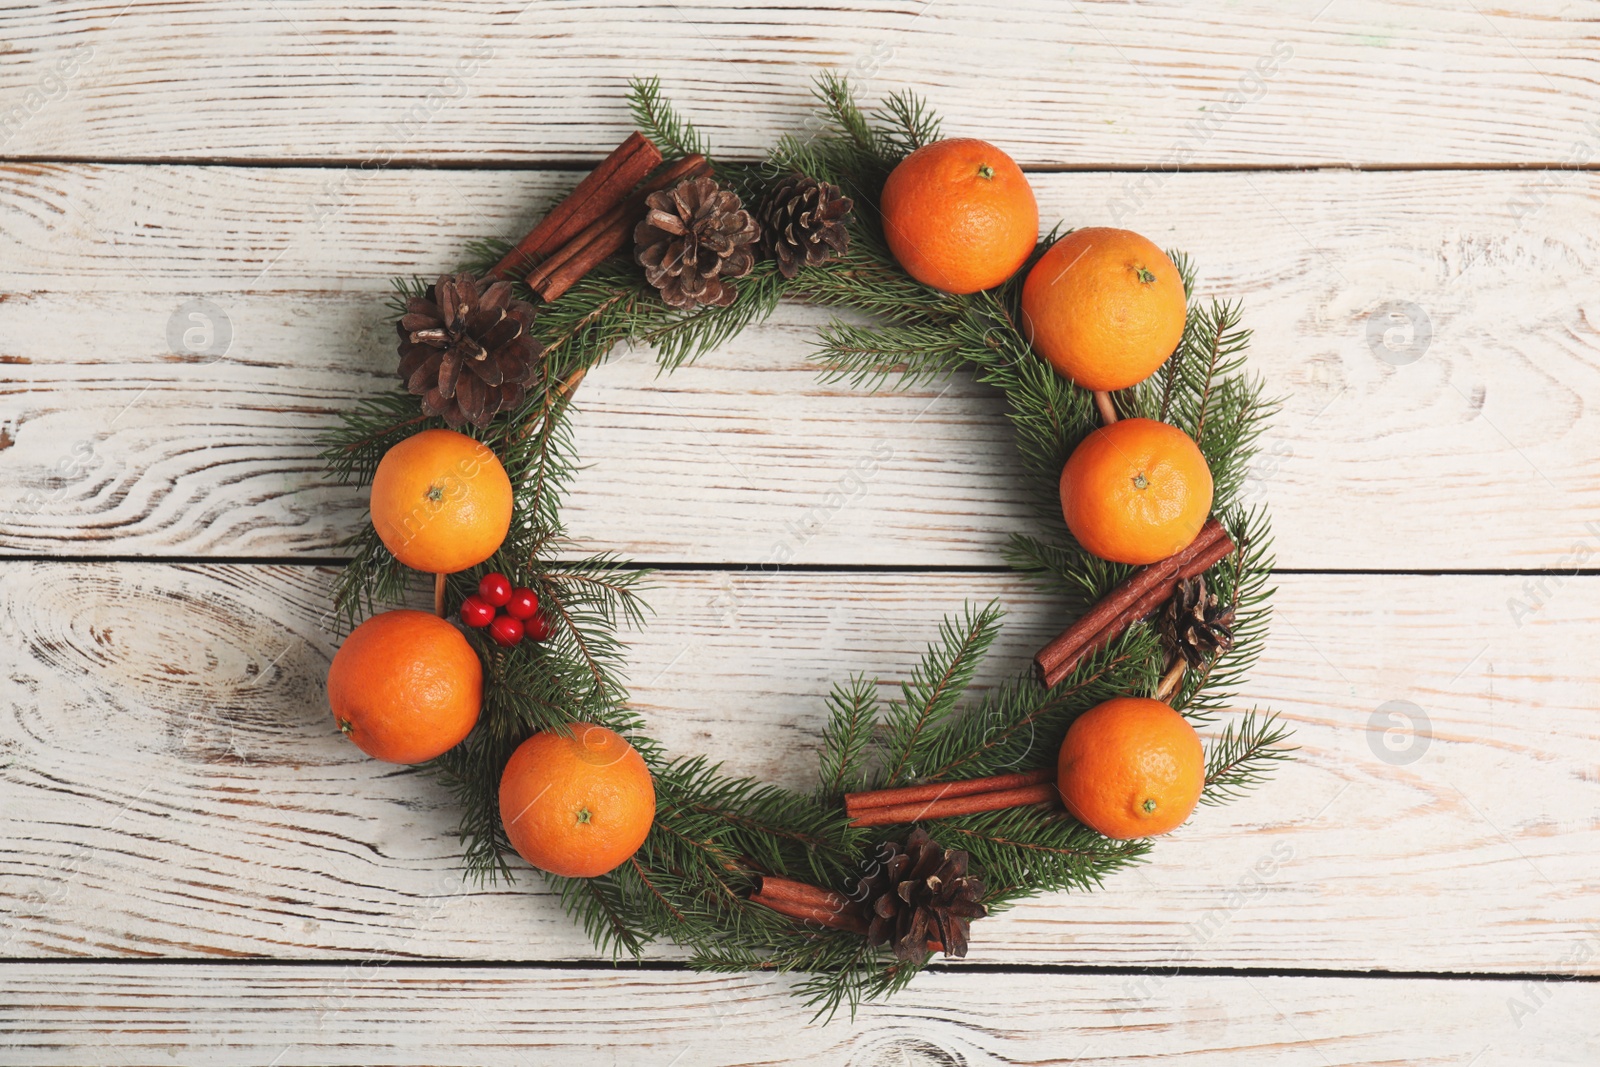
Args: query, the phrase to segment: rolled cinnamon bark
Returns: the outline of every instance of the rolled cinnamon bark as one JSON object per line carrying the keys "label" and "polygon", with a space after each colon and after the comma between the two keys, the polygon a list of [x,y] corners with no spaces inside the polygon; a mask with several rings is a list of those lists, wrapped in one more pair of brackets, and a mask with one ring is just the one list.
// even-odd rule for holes
{"label": "rolled cinnamon bark", "polygon": [[499,279],[513,276],[564,244],[596,219],[623,201],[633,189],[662,159],[659,148],[636,131],[615,149],[558,204],[489,273],[489,277]]}
{"label": "rolled cinnamon bark", "polygon": [[1207,522],[1189,546],[1168,558],[1146,566],[1121,583],[1035,656],[1037,677],[1047,686],[1058,684],[1087,656],[1106,647],[1131,624],[1155,611],[1173,593],[1177,580],[1198,575],[1232,552],[1235,546],[1220,523],[1214,517]]}
{"label": "rolled cinnamon bark", "polygon": [[869,827],[900,824],[1000,810],[1015,807],[1059,802],[1059,791],[1052,780],[1048,783],[911,803],[865,808],[852,818],[852,826]]}
{"label": "rolled cinnamon bark", "polygon": [[632,237],[635,225],[643,215],[646,196],[669,188],[683,180],[710,173],[710,164],[703,156],[695,155],[677,161],[623,202],[601,216],[554,253],[526,278],[528,286],[547,302],[553,302],[597,265],[623,249]]}
{"label": "rolled cinnamon bark", "polygon": [[757,889],[748,899],[799,921],[813,921],[830,928],[865,933],[868,927],[856,903],[842,894],[779,876],[761,876]]}
{"label": "rolled cinnamon bark", "polygon": [[854,816],[875,808],[921,803],[982,793],[988,793],[1047,783],[1054,780],[1055,771],[1047,769],[957,781],[932,783],[849,794],[844,798],[846,814]]}

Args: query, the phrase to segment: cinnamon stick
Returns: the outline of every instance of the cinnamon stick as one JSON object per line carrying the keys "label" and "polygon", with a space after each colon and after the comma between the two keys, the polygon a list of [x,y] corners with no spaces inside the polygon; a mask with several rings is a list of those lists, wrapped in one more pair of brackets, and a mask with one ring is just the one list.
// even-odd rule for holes
{"label": "cinnamon stick", "polygon": [[1176,579],[1190,579],[1200,575],[1235,551],[1236,546],[1225,532],[1209,545],[1185,559],[1180,566]]}
{"label": "cinnamon stick", "polygon": [[1223,533],[1221,524],[1212,519],[1203,526],[1192,543],[1179,553],[1142,568],[1118,585],[1065,631],[1041,650],[1035,659],[1038,667],[1047,674],[1055,670],[1056,665],[1076,652],[1109,622],[1122,615],[1150,590],[1175,576],[1183,556],[1199,545],[1208,544]]}
{"label": "cinnamon stick", "polygon": [[488,273],[491,278],[502,279],[522,270],[564,244],[598,217],[622,202],[632,190],[662,159],[659,148],[636,131],[615,149],[558,204]]}
{"label": "cinnamon stick", "polygon": [[852,826],[867,827],[900,824],[972,814],[1028,805],[1058,802],[1059,795],[1056,785],[1051,781],[1047,783],[919,802],[866,808],[852,818]]}
{"label": "cinnamon stick", "polygon": [[564,244],[556,249],[528,274],[525,280],[529,288],[537,292],[559,268],[567,263],[607,229],[615,229],[622,218],[629,201],[619,203],[593,221]]}
{"label": "cinnamon stick", "polygon": [[620,227],[624,233],[631,231],[635,216],[642,216],[645,198],[651,194],[667,188],[686,178],[709,173],[710,165],[703,155],[692,155],[675,161],[643,185],[631,195],[620,200],[598,215],[560,246],[550,250],[547,259],[527,275],[526,281],[530,288],[536,289],[550,278],[560,266],[569,261],[597,238]]}
{"label": "cinnamon stick", "polygon": [[866,923],[854,901],[842,894],[779,876],[761,876],[757,889],[748,899],[799,921],[813,921],[829,928],[866,933]]}
{"label": "cinnamon stick", "polygon": [[1232,552],[1235,545],[1218,521],[1210,518],[1188,547],[1168,558],[1149,565],[1129,577],[1040,651],[1035,658],[1036,672],[1045,685],[1053,686],[1063,679],[1087,656],[1104,648],[1133,623],[1151,614],[1173,593],[1177,580],[1197,576]]}
{"label": "cinnamon stick", "polygon": [[1012,789],[1052,782],[1056,773],[1048,768],[1034,771],[1016,773],[950,782],[941,782],[848,794],[844,798],[846,813],[852,817],[871,809],[912,804]]}
{"label": "cinnamon stick", "polygon": [[803,922],[815,922],[824,927],[864,934],[866,930],[866,921],[851,913],[843,913],[824,908],[817,908],[795,903],[775,900],[753,895],[750,900],[787,916]]}
{"label": "cinnamon stick", "polygon": [[774,875],[760,875],[754,895],[770,899],[788,901],[818,907],[846,908],[850,903],[849,898],[839,893],[796,880]]}
{"label": "cinnamon stick", "polygon": [[597,265],[621,250],[631,238],[635,225],[643,215],[646,196],[667,189],[685,179],[708,174],[711,168],[704,156],[694,155],[675,162],[640,188],[636,193],[596,219],[527,276],[527,285],[546,302],[553,302]]}

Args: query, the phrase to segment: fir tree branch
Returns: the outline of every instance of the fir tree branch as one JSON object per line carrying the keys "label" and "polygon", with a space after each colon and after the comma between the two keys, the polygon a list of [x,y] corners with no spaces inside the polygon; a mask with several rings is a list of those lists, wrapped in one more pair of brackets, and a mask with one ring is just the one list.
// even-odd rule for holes
{"label": "fir tree branch", "polygon": [[974,712],[949,726],[925,745],[933,767],[919,777],[931,781],[972,778],[1047,765],[1053,758],[1070,722],[1084,711],[1112,697],[1146,684],[1159,669],[1159,643],[1147,628],[1124,633],[1106,649],[1084,659],[1069,676],[1048,690],[1028,676],[998,690]]}
{"label": "fir tree branch", "polygon": [[629,78],[628,104],[638,129],[657,146],[667,158],[682,157],[699,154],[710,156],[709,144],[687,119],[681,116],[662,93],[659,76],[647,78]]}
{"label": "fir tree branch", "polygon": [[1252,711],[1227,726],[1222,735],[1213,742],[1208,753],[1202,803],[1214,805],[1231,802],[1268,779],[1276,765],[1292,757],[1293,747],[1284,745],[1291,731],[1279,722],[1277,715]]}
{"label": "fir tree branch", "polygon": [[882,141],[888,148],[887,154],[892,158],[905,155],[941,138],[941,121],[921,98],[910,92],[899,91],[890,95],[885,101],[879,116],[884,125]]}
{"label": "fir tree branch", "polygon": [[985,652],[998,634],[1003,611],[993,602],[975,613],[968,605],[959,624],[946,618],[940,628],[941,644],[930,648],[908,682],[902,685],[902,699],[890,703],[885,718],[890,737],[885,746],[885,786],[897,785],[905,775],[915,776],[914,764],[924,750],[919,741],[951,715],[960,696],[968,686]]}
{"label": "fir tree branch", "polygon": [[863,762],[869,750],[877,714],[877,682],[858,675],[852,677],[847,685],[835,685],[827,701],[831,717],[823,732],[819,795],[829,803],[838,803],[844,794],[859,788],[865,777]]}
{"label": "fir tree branch", "polygon": [[681,924],[686,922],[684,915],[666,898],[650,879],[643,866],[641,866],[635,856],[629,859],[630,864],[650,893],[654,896],[677,923]]}

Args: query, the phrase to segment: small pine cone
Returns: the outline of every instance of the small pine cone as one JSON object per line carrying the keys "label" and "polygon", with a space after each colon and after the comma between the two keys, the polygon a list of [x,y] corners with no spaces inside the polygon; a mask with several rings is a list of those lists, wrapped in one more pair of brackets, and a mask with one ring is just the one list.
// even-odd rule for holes
{"label": "small pine cone", "polygon": [[647,213],[635,228],[636,260],[644,268],[647,280],[660,291],[665,303],[686,311],[700,305],[728,306],[738,295],[730,280],[745,276],[753,268],[760,227],[734,192],[722,188],[708,176],[685,179],[670,190],[653,193],[646,199]]}
{"label": "small pine cone", "polygon": [[986,906],[980,901],[985,889],[982,880],[968,874],[969,858],[965,851],[945,851],[918,827],[902,846],[887,841],[883,846],[888,858],[883,858],[877,871],[859,882],[858,891],[869,925],[867,937],[871,945],[892,944],[896,957],[909,961],[927,955],[935,941],[942,945],[945,956],[966,956],[970,921],[987,915]]}
{"label": "small pine cone", "polygon": [[785,279],[795,278],[802,266],[815,267],[848,251],[849,235],[845,220],[853,208],[853,201],[832,184],[797,174],[782,179],[768,191],[758,212],[763,232],[763,247],[776,261]]}
{"label": "small pine cone", "polygon": [[528,303],[514,298],[510,281],[484,282],[465,273],[442,276],[419,297],[411,297],[397,326],[400,356],[399,375],[410,393],[420,396],[425,414],[443,417],[453,429],[469,422],[481,429],[498,413],[519,407],[537,373],[537,361],[544,349],[530,334],[535,309]]}
{"label": "small pine cone", "polygon": [[1208,594],[1203,577],[1198,576],[1180,582],[1158,618],[1157,629],[1170,654],[1182,657],[1191,668],[1198,668],[1207,658],[1225,652],[1232,647],[1235,610],[1233,604],[1221,605],[1215,595]]}

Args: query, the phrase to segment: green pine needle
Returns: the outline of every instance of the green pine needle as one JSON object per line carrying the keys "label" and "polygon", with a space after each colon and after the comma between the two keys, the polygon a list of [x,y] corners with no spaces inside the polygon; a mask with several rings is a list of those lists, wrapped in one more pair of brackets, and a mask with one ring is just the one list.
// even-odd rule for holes
{"label": "green pine needle", "polygon": [[1295,747],[1284,744],[1292,732],[1278,720],[1276,715],[1250,711],[1226,727],[1222,735],[1213,742],[1208,753],[1202,803],[1215,805],[1231,802],[1268,779],[1276,766],[1291,758]]}
{"label": "green pine needle", "polygon": [[637,128],[657,146],[666,158],[679,158],[697,154],[710,155],[709,144],[693,125],[679,114],[663,94],[658,77],[629,79],[628,104]]}

